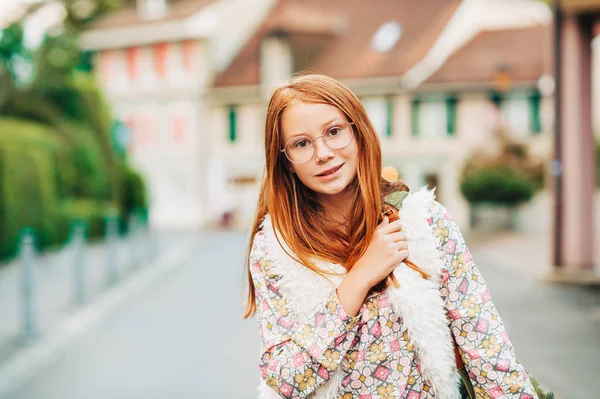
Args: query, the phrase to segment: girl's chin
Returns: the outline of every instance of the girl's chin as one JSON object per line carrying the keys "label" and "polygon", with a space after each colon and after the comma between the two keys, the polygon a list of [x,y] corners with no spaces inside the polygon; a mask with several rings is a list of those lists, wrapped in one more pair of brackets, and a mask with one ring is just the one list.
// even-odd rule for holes
{"label": "girl's chin", "polygon": [[337,195],[344,192],[348,186],[348,184],[335,184],[337,185],[325,186],[322,185],[314,188],[313,191],[320,195]]}

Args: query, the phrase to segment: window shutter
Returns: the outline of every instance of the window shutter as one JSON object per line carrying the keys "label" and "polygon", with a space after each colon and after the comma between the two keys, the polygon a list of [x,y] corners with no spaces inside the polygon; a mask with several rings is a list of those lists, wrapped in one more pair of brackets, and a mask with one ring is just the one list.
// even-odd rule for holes
{"label": "window shutter", "polygon": [[229,126],[229,141],[232,143],[236,141],[237,139],[237,110],[235,106],[231,106],[230,105],[228,114]]}
{"label": "window shutter", "polygon": [[392,136],[393,128],[393,98],[391,97],[387,97],[386,100],[386,118],[385,133],[386,137],[390,137]]}
{"label": "window shutter", "polygon": [[496,91],[494,91],[490,93],[490,101],[491,101],[499,108],[501,108],[503,100],[504,99],[502,94]]}
{"label": "window shutter", "polygon": [[541,97],[540,93],[536,91],[536,92],[529,97],[530,122],[530,129],[533,134],[539,134],[542,130],[540,113],[540,109]]}
{"label": "window shutter", "polygon": [[419,136],[419,112],[420,104],[421,100],[417,98],[414,98],[411,103],[411,125],[412,135],[416,137],[417,136]]}
{"label": "window shutter", "polygon": [[446,111],[447,135],[451,136],[455,135],[456,129],[456,118],[457,102],[457,98],[453,96],[446,98]]}

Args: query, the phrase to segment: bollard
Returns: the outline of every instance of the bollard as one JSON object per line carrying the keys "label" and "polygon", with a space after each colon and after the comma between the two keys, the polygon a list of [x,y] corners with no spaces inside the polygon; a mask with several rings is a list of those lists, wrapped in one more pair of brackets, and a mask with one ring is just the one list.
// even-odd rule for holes
{"label": "bollard", "polygon": [[106,217],[107,251],[107,278],[106,280],[107,286],[114,286],[118,281],[118,267],[117,263],[118,259],[118,241],[119,237],[118,224],[118,219],[115,217]]}
{"label": "bollard", "polygon": [[35,321],[35,303],[34,299],[35,293],[34,270],[35,264],[35,250],[33,229],[27,228],[22,230],[20,248],[20,258],[21,264],[20,271],[22,314],[22,330],[21,334],[22,338],[25,342],[29,342],[33,340],[38,336],[38,332]]}
{"label": "bollard", "polygon": [[78,305],[82,305],[86,302],[85,281],[85,236],[86,226],[84,221],[79,220],[74,223],[72,239],[75,247],[74,262],[75,290],[75,303]]}
{"label": "bollard", "polygon": [[137,218],[132,214],[129,218],[129,230],[128,228],[129,239],[128,240],[131,258],[131,265],[133,269],[137,269],[140,263],[139,260],[139,251],[137,243],[136,235],[138,234],[138,222]]}

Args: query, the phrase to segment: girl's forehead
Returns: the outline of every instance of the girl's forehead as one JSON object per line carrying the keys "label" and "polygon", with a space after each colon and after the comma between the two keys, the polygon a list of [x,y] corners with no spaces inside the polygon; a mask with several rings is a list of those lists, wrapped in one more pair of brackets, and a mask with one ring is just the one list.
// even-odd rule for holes
{"label": "girl's forehead", "polygon": [[332,122],[345,119],[345,114],[337,107],[329,104],[305,102],[298,100],[293,100],[282,115],[282,129],[284,134],[292,135],[297,133],[301,133],[306,130],[313,130],[322,128]]}

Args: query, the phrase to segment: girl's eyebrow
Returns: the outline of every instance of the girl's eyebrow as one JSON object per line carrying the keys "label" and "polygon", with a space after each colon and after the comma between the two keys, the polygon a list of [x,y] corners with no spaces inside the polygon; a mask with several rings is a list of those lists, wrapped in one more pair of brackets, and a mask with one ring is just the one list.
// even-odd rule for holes
{"label": "girl's eyebrow", "polygon": [[[321,127],[324,128],[340,120],[340,118],[336,116],[336,117],[331,118],[327,121],[322,124]],[[294,137],[299,136],[304,136],[308,135],[308,132],[302,132],[300,133],[296,133],[289,136],[288,140]]]}

